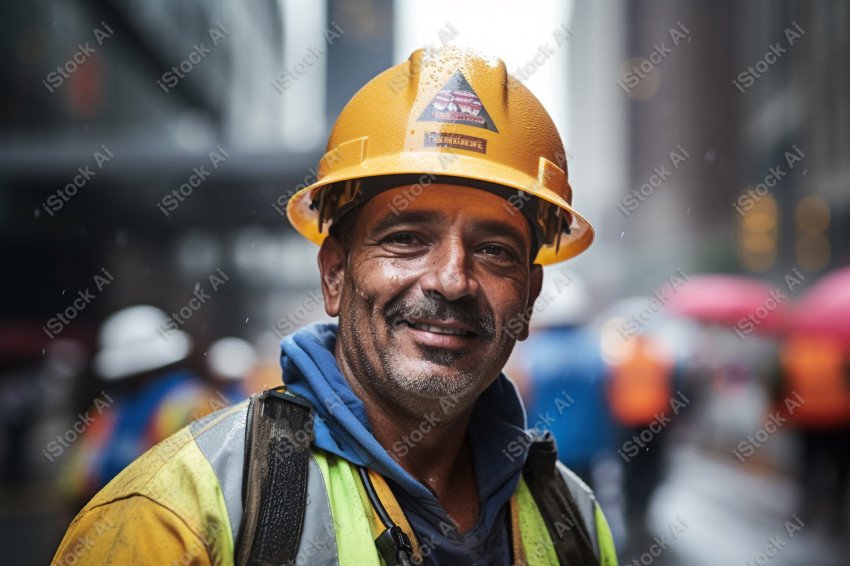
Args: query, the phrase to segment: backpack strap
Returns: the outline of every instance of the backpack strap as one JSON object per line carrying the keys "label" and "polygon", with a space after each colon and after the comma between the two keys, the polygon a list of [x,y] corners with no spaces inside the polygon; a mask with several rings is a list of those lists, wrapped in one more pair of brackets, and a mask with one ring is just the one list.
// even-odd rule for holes
{"label": "backpack strap", "polygon": [[243,476],[243,513],[234,553],[235,565],[274,565],[294,563],[301,537],[307,500],[307,486],[310,449],[314,439],[312,409],[305,400],[286,391],[283,386],[251,396],[246,421],[246,453]]}
{"label": "backpack strap", "polygon": [[594,546],[577,504],[562,476],[557,469],[557,451],[554,439],[548,431],[542,435],[536,436],[531,443],[523,473],[523,477],[544,520],[560,564],[599,565],[599,560],[594,550]]}

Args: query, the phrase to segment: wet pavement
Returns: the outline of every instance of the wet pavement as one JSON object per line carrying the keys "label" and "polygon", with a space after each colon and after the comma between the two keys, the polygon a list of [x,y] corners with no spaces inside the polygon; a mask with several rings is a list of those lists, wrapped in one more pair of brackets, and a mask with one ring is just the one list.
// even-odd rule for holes
{"label": "wet pavement", "polygon": [[702,448],[686,447],[672,450],[666,480],[657,490],[647,516],[647,532],[634,537],[621,556],[621,564],[712,566],[767,564],[774,566],[834,566],[850,564],[850,536],[834,532],[833,526],[814,521],[805,522],[797,510],[797,490],[794,480],[774,470],[743,465],[731,457],[711,453]]}

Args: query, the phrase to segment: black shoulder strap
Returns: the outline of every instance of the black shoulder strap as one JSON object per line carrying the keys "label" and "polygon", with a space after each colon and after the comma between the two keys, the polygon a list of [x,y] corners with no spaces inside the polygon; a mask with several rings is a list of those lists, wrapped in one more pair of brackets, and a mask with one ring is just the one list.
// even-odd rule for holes
{"label": "black shoulder strap", "polygon": [[246,426],[246,450],[243,477],[243,513],[234,553],[235,565],[276,565],[294,563],[302,531],[307,497],[307,482],[310,447],[314,439],[311,406],[304,400],[277,387],[252,396],[249,403]]}
{"label": "black shoulder strap", "polygon": [[560,564],[599,565],[590,536],[574,499],[556,466],[557,458],[557,450],[551,434],[547,431],[544,435],[537,437],[530,445],[523,476],[546,524]]}

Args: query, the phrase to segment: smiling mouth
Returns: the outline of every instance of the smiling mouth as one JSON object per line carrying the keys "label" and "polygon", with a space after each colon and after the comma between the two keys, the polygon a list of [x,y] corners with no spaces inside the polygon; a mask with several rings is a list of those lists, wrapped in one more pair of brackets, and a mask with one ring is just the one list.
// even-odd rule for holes
{"label": "smiling mouth", "polygon": [[451,322],[444,324],[429,322],[421,322],[406,320],[401,320],[396,324],[403,324],[411,328],[422,331],[430,332],[436,334],[448,335],[466,337],[476,337],[477,333]]}

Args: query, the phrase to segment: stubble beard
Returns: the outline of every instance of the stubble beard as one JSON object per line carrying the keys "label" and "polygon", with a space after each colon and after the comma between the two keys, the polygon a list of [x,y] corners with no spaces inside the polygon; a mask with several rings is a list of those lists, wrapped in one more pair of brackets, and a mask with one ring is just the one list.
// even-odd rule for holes
{"label": "stubble beard", "polygon": [[383,324],[389,325],[389,336],[392,340],[399,329],[375,314],[374,301],[365,298],[365,313],[368,318],[368,329],[356,321],[356,306],[350,298],[358,295],[356,289],[351,289],[349,299],[340,311],[338,339],[343,349],[341,354],[349,359],[349,366],[356,375],[351,378],[361,381],[361,387],[367,391],[372,390],[381,398],[384,404],[394,408],[408,418],[421,419],[435,411],[444,416],[446,421],[451,421],[468,409],[491,381],[488,375],[488,364],[478,364],[470,371],[455,370],[452,375],[446,375],[428,370],[428,365],[452,367],[467,352],[436,348],[419,348],[422,360],[429,363],[409,369],[411,358],[397,347],[379,348],[376,365],[367,353],[366,340],[374,340],[381,330]]}

